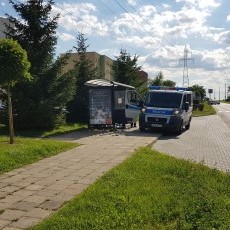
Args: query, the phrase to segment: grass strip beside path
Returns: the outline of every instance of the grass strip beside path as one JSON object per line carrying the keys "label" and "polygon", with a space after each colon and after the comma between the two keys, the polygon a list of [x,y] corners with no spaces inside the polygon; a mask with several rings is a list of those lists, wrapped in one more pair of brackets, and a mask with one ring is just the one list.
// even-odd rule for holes
{"label": "grass strip beside path", "polygon": [[59,229],[120,229],[216,229],[228,229],[230,225],[230,175],[214,170],[202,165],[171,157],[145,147],[140,149],[130,158],[118,166],[108,172],[95,183],[74,199],[66,204],[60,211],[48,219],[33,228],[34,230]]}
{"label": "grass strip beside path", "polygon": [[192,116],[195,117],[203,116],[214,115],[216,114],[216,110],[214,109],[212,105],[208,104],[207,102],[203,102],[204,106],[204,107],[203,111],[196,110],[194,111],[193,112]]}
{"label": "grass strip beside path", "polygon": [[87,129],[87,124],[81,123],[69,123],[65,125],[63,125],[57,128],[52,130],[53,131],[47,131],[42,134],[42,137],[46,137],[53,136],[61,134],[65,134],[67,133],[79,131],[83,129]]}
{"label": "grass strip beside path", "polygon": [[76,143],[60,142],[49,140],[32,139],[26,138],[15,138],[15,144],[9,144],[9,137],[0,137],[0,174],[4,173],[23,166],[40,160],[46,157],[52,156],[56,154],[71,148],[72,148],[78,145]]}
{"label": "grass strip beside path", "polygon": [[[87,128],[87,124],[81,123],[67,123],[69,124],[62,125],[59,127],[52,130],[46,131],[48,130],[26,130],[28,131],[20,130],[15,130],[15,134],[16,136],[25,137],[33,137],[37,138],[42,137],[48,137],[57,135],[62,134],[79,131]],[[8,135],[8,128],[4,125],[0,124],[0,131],[1,135]]]}

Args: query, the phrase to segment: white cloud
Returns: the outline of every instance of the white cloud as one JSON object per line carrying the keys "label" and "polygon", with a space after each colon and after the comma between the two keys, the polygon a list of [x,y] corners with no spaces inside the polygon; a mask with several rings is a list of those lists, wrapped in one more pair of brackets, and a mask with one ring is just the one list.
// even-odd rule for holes
{"label": "white cloud", "polygon": [[217,49],[210,51],[205,50],[203,53],[203,55],[202,60],[208,64],[212,64],[210,65],[213,66],[214,69],[218,69],[221,68],[222,70],[227,68],[229,67],[230,59],[230,47],[226,49]]}
{"label": "white cloud", "polygon": [[61,40],[66,41],[74,40],[75,38],[73,35],[65,33],[58,33],[57,36],[58,34],[58,38],[59,36]]}
{"label": "white cloud", "polygon": [[[97,34],[101,36],[109,34],[113,37],[117,36],[117,40],[126,40],[127,42],[132,41],[134,36],[136,36],[135,40],[132,44],[136,44],[137,39],[138,40],[148,41],[143,47],[149,47],[157,41],[161,45],[160,39],[164,39],[163,43],[168,45],[167,40],[178,39],[176,38],[185,39],[192,36],[196,36],[200,35],[206,38],[206,33],[209,32],[208,37],[214,37],[205,25],[207,18],[211,15],[205,10],[200,10],[193,7],[192,8],[184,7],[178,11],[169,11],[157,12],[156,8],[152,5],[145,5],[139,8],[137,13],[124,13],[109,21],[104,21],[96,16],[97,10],[95,5],[88,3],[69,4],[65,3],[61,5],[57,5],[53,12],[61,12],[59,23],[59,25],[69,33],[71,32],[75,33],[80,31],[85,34]],[[185,3],[195,4],[199,3],[195,0],[190,0]],[[211,5],[215,6],[215,0],[211,1]],[[139,41],[138,46],[144,43]],[[206,4],[203,0],[201,4]],[[148,38],[152,36],[152,41]],[[176,0],[179,1],[183,0]]]}
{"label": "white cloud", "polygon": [[[230,47],[225,49],[215,49],[210,51],[208,50],[200,51],[196,50],[192,50],[188,44],[187,48],[193,55],[188,57],[194,58],[194,66],[192,62],[188,62],[188,71],[190,86],[196,84],[202,85],[206,88],[211,88],[216,90],[216,93],[219,89],[217,88],[220,87],[221,98],[224,98],[224,92],[223,88],[225,81],[226,76],[229,76],[230,51]],[[183,63],[179,63],[179,59],[183,57],[184,46],[177,46],[173,47],[167,46],[166,47],[162,47],[151,54],[151,55],[142,56],[138,59],[142,65],[143,69],[148,73],[150,78],[154,78],[161,70],[165,78],[172,80],[176,82],[178,86],[182,86],[183,78]]]}
{"label": "white cloud", "polygon": [[132,14],[124,13],[123,15],[112,23],[112,30],[119,36],[123,36],[121,37],[128,36],[132,36],[132,35],[135,31],[140,32],[144,29],[141,28],[141,18],[138,16],[134,14]]}
{"label": "white cloud", "polygon": [[230,22],[230,15],[228,15],[227,18],[227,22]]}
{"label": "white cloud", "polygon": [[143,6],[140,11],[141,12],[139,12],[141,16],[146,17],[150,17],[156,13],[156,8],[152,5],[145,5],[147,6]]}
{"label": "white cloud", "polygon": [[133,6],[135,6],[137,4],[137,0],[128,0],[128,3]]}
{"label": "white cloud", "polygon": [[139,8],[139,14],[125,13],[116,18],[112,25],[112,30],[116,35],[118,40],[128,44],[134,45],[140,49],[151,50],[152,53],[157,48],[167,46],[175,46],[175,41],[181,41],[185,39],[201,37],[206,40],[211,38],[211,40],[217,43],[223,42],[227,43],[229,39],[228,33],[224,32],[223,28],[208,27],[206,24],[210,13],[205,10],[198,9],[193,7],[192,8],[184,7],[177,11],[167,11],[157,12],[156,8],[148,6],[150,5]]}
{"label": "white cloud", "polygon": [[183,2],[187,4],[187,5],[191,7],[191,6],[195,6],[201,9],[205,9],[216,8],[220,6],[220,0],[207,0],[209,1],[205,0],[176,0],[176,2]]}
{"label": "white cloud", "polygon": [[230,31],[223,31],[225,32],[218,33],[213,36],[214,40],[221,44],[225,43],[226,44],[230,45]]}
{"label": "white cloud", "polygon": [[101,21],[100,21],[94,13],[98,10],[96,8],[93,4],[87,3],[77,3],[75,4],[66,3],[62,4],[58,4],[57,6],[53,7],[52,13],[55,15],[60,12],[59,26],[69,32],[75,33],[80,31],[81,32],[87,34],[97,34],[103,36],[107,34],[108,30],[108,28],[105,22]]}
{"label": "white cloud", "polygon": [[166,4],[162,4],[163,8],[166,9],[170,9],[171,8],[170,5]]}
{"label": "white cloud", "polygon": [[170,39],[175,38],[186,38],[193,35],[193,36],[199,34],[204,35],[206,27],[205,26],[206,19],[209,15],[207,12],[198,10],[194,8],[190,9],[186,8],[182,8],[181,10],[173,12],[174,11],[164,11],[160,13],[155,14],[153,19],[149,18],[149,25],[151,25],[149,29],[149,31],[153,31],[158,32],[154,35],[166,38],[167,38],[168,35]]}
{"label": "white cloud", "polygon": [[205,0],[196,0],[196,4],[197,3],[199,8],[203,9],[210,8],[216,8],[220,6],[220,1],[218,0],[207,0],[209,1]]}
{"label": "white cloud", "polygon": [[[203,85],[208,88],[215,88],[217,82],[223,83],[223,76],[229,74],[230,50],[226,45],[230,46],[230,31],[225,28],[213,27],[209,20],[212,15],[212,10],[215,10],[219,5],[219,1],[215,0],[175,0],[180,3],[181,8],[177,9],[172,5],[162,4],[160,8],[153,4],[140,5],[136,12],[122,13],[114,15],[110,13],[106,20],[101,19],[107,12],[100,13],[98,8],[92,4],[64,4],[56,6],[56,12],[61,12],[59,23],[63,33],[59,34],[60,38],[66,41],[70,41],[72,35],[79,31],[87,35],[110,35],[106,38],[114,40],[113,43],[118,45],[115,47],[109,47],[107,43],[102,40],[104,45],[100,47],[100,53],[112,57],[119,54],[119,45],[124,44],[128,52],[135,53],[139,56],[138,61],[144,71],[148,72],[149,76],[153,78],[159,71],[163,72],[166,79],[176,81],[178,85],[182,85],[183,63],[179,63],[179,59],[183,58],[184,52],[184,47],[187,43],[187,48],[193,52],[191,58],[194,58],[194,66],[189,61],[189,77],[190,85],[197,84]],[[133,0],[128,3],[134,5],[139,2]],[[230,22],[230,16],[229,14],[226,21]],[[219,48],[222,44],[226,44],[224,48]],[[214,43],[215,48],[211,47]]]}
{"label": "white cloud", "polygon": [[213,41],[217,44],[230,44],[229,37],[229,31],[225,31],[227,30],[225,28],[221,28],[211,27],[204,26],[203,29],[202,33],[200,33],[201,37],[208,41]]}

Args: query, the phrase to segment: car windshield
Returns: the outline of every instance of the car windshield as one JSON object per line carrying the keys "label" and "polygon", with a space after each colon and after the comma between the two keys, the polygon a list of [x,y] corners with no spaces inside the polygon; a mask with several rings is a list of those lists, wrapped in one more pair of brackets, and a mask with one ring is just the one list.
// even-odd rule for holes
{"label": "car windshield", "polygon": [[157,92],[156,92],[149,92],[146,97],[145,105],[151,107],[169,108],[176,108],[180,107],[182,96],[182,94],[178,93]]}

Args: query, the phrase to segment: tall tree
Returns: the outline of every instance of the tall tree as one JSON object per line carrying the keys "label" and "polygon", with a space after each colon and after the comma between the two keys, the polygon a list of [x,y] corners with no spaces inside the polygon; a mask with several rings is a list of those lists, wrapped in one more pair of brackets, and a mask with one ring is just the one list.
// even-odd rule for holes
{"label": "tall tree", "polygon": [[152,81],[151,84],[152,85],[158,86],[162,86],[163,85],[163,81],[164,77],[162,72],[160,71]]}
{"label": "tall tree", "polygon": [[69,113],[67,116],[69,122],[74,122],[78,121],[83,122],[87,122],[88,118],[88,90],[84,83],[89,80],[97,78],[98,73],[97,73],[96,69],[92,63],[87,57],[86,55],[87,49],[90,45],[86,45],[87,40],[84,35],[85,34],[80,33],[77,37],[77,46],[72,47],[76,50],[76,51],[78,55],[78,59],[75,62],[75,67],[73,71],[72,72],[74,75],[76,79],[76,91],[75,95],[73,99],[68,105],[67,109]]}
{"label": "tall tree", "polygon": [[116,60],[113,63],[112,70],[113,68],[113,76],[115,81],[125,84],[131,85],[137,88],[138,89],[140,89],[143,83],[141,80],[139,72],[141,69],[141,67],[137,65],[138,60],[138,56],[136,54],[132,59],[130,55],[130,54],[127,53],[126,50],[121,49],[120,51],[120,55],[119,56],[115,56]]}
{"label": "tall tree", "polygon": [[205,96],[206,96],[206,92],[204,88],[204,86],[201,86],[197,84],[195,85],[194,85],[190,87],[191,89],[196,95],[198,97],[201,99],[202,102]]}
{"label": "tall tree", "polygon": [[175,87],[176,86],[176,82],[175,82],[171,80],[164,80],[164,76],[162,72],[160,71],[156,76],[151,82],[150,84],[152,85],[159,86]]}
{"label": "tall tree", "polygon": [[164,80],[163,82],[163,86],[171,87],[175,87],[176,86],[176,82],[175,82],[171,80]]}
{"label": "tall tree", "polygon": [[36,77],[49,67],[52,63],[56,45],[57,39],[55,35],[58,21],[60,15],[58,15],[53,18],[50,17],[51,10],[54,3],[54,1],[52,0],[45,1],[41,0],[29,0],[25,2],[21,2],[14,0],[9,0],[15,10],[21,18],[21,19],[13,17],[7,14],[10,22],[9,24],[6,24],[6,36],[18,41],[21,46],[27,51],[28,58],[31,63],[31,74]]}
{"label": "tall tree", "polygon": [[9,126],[10,140],[10,144],[14,144],[14,136],[13,117],[11,97],[11,93],[10,91],[11,87],[15,85],[16,82],[20,82],[24,79],[30,79],[31,77],[29,73],[30,64],[27,58],[27,54],[17,42],[11,39],[0,39],[0,64],[1,62],[0,69],[0,85],[1,87],[6,89],[8,101],[8,112]]}
{"label": "tall tree", "polygon": [[50,17],[51,11],[54,1],[52,0],[45,1],[41,0],[29,0],[21,3],[15,0],[9,0],[18,15],[17,18],[7,15],[10,22],[7,26],[6,36],[18,41],[21,46],[27,51],[28,57],[31,64],[31,75],[35,78],[33,82],[21,82],[17,84],[13,92],[15,107],[17,114],[15,121],[16,126],[23,128],[52,128],[62,122],[64,122],[63,108],[68,101],[71,100],[74,90],[72,86],[74,79],[68,74],[68,82],[65,75],[63,75],[61,70],[66,61],[66,57],[58,59],[54,61],[54,55],[56,43],[57,43],[56,32],[59,14],[52,18]]}

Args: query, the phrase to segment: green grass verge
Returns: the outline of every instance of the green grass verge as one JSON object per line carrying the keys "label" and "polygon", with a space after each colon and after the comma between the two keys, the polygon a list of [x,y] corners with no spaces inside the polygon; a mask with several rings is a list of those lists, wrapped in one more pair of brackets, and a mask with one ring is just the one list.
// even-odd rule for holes
{"label": "green grass verge", "polygon": [[[52,130],[47,131],[41,130],[30,130],[26,131],[20,130],[15,130],[15,134],[16,136],[25,137],[46,137],[53,136],[61,134],[64,134],[81,130],[87,128],[87,124],[79,123],[69,123],[65,125],[63,125],[61,126]],[[0,124],[0,134],[3,135],[8,135],[8,130],[6,126]]]}
{"label": "green grass verge", "polygon": [[60,142],[49,140],[44,140],[24,138],[16,138],[14,144],[9,144],[9,137],[0,137],[0,174],[10,171],[16,168],[19,168],[23,166],[37,161],[42,159],[56,154],[60,152],[77,146],[77,143]]}
{"label": "green grass verge", "polygon": [[230,223],[230,175],[222,173],[216,170],[212,170],[202,165],[174,158],[157,152],[146,147],[138,150],[133,156],[117,167],[111,170],[77,197],[68,203],[58,212],[32,229],[36,230],[79,229],[149,229],[229,229]]}
{"label": "green grass verge", "polygon": [[81,131],[79,130],[85,129],[87,128],[87,124],[79,123],[68,123],[70,124],[63,125],[51,131],[47,131],[42,134],[42,137],[55,136],[55,135],[64,134],[76,131]]}
{"label": "green grass verge", "polygon": [[198,111],[200,110],[193,111],[193,117],[206,116],[210,115],[214,115],[216,114],[216,110],[214,109],[212,105],[211,105],[206,102],[202,103],[204,104],[204,108],[203,111]]}
{"label": "green grass verge", "polygon": [[222,101],[220,102],[230,104],[230,101]]}

